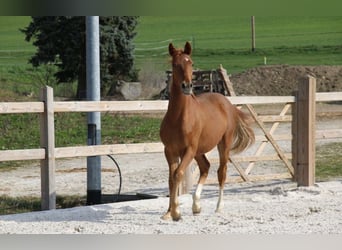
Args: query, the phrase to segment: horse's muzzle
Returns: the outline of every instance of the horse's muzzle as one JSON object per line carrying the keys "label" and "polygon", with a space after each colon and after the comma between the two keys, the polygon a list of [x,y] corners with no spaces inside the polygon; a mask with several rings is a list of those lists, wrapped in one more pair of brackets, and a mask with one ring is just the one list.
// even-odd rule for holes
{"label": "horse's muzzle", "polygon": [[188,95],[192,95],[193,93],[193,84],[191,83],[182,83],[181,87],[182,89],[183,94]]}

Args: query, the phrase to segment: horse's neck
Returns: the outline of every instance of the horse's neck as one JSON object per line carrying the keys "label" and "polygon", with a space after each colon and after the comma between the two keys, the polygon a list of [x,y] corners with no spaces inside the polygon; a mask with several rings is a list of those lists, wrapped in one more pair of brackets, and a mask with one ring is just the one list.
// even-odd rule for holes
{"label": "horse's neck", "polygon": [[176,82],[173,82],[170,92],[169,105],[168,109],[172,114],[175,117],[183,115],[186,111],[188,106],[189,106],[192,97],[188,95],[184,95],[180,87],[180,84],[173,84]]}

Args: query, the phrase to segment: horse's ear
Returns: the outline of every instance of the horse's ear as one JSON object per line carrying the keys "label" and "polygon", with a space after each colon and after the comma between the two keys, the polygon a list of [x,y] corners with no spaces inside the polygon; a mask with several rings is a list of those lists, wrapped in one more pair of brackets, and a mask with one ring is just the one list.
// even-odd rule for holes
{"label": "horse's ear", "polygon": [[184,53],[190,55],[191,55],[192,49],[191,44],[188,42],[186,42],[184,49]]}
{"label": "horse's ear", "polygon": [[169,48],[169,53],[171,57],[174,53],[175,49],[172,43],[170,43],[169,46],[168,50]]}

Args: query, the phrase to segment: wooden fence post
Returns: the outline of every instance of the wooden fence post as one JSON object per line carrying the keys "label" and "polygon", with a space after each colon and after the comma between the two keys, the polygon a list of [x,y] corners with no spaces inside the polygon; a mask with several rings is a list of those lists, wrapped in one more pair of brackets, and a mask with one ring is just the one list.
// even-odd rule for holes
{"label": "wooden fence post", "polygon": [[255,16],[251,16],[251,30],[252,36],[251,34],[252,40],[252,52],[254,52],[256,47],[255,42]]}
{"label": "wooden fence post", "polygon": [[40,164],[41,168],[41,209],[44,210],[55,209],[56,207],[55,175],[55,140],[54,117],[54,113],[53,90],[50,86],[45,86],[41,91],[40,97],[44,104],[44,111],[41,115],[40,120],[40,146],[45,149],[45,159],[41,160]]}
{"label": "wooden fence post", "polygon": [[293,156],[293,165],[295,169],[295,179],[299,186],[312,186],[315,182],[315,128],[316,102],[315,98],[316,94],[316,80],[314,77],[308,76],[300,82],[296,96],[296,101],[294,111],[294,117],[292,126],[293,140],[292,148]]}

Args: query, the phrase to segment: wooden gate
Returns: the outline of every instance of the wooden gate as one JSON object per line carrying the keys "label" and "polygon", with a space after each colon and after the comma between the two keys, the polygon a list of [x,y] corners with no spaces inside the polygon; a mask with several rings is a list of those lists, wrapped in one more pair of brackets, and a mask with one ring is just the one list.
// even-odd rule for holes
{"label": "wooden gate", "polygon": [[[310,77],[300,84],[297,96],[232,96],[227,97],[234,105],[245,106],[255,119],[257,124],[263,133],[257,136],[256,141],[261,143],[252,155],[237,155],[231,157],[231,161],[240,175],[235,178],[239,181],[250,181],[273,178],[294,178],[301,185],[309,186],[314,183],[315,158],[314,146],[315,138],[331,138],[342,137],[342,129],[331,131],[315,131],[315,101],[342,101],[342,92],[328,93],[315,93],[315,79]],[[41,144],[40,148],[34,149],[0,150],[0,161],[33,160],[41,160],[42,198],[42,209],[55,209],[56,192],[54,180],[55,166],[55,159],[62,158],[117,154],[163,152],[163,146],[160,142],[152,143],[122,144],[66,147],[55,148],[54,142],[54,113],[59,112],[117,112],[121,113],[138,112],[165,112],[169,101],[84,101],[54,102],[53,97],[53,89],[46,86],[42,91],[41,100],[36,102],[0,102],[0,114],[27,113],[39,113],[41,118],[40,128]],[[280,158],[287,168],[287,173],[268,176],[258,176],[252,175],[258,161],[276,160]],[[274,116],[258,114],[254,105],[268,105],[279,104],[284,105],[279,115]],[[291,134],[278,135],[274,133],[281,122],[291,122]],[[277,140],[292,140],[292,152],[284,152],[283,148],[278,145]],[[275,151],[275,155],[260,155],[267,144],[271,144]],[[271,129],[267,129],[265,123],[272,123]],[[291,107],[292,115],[286,115]],[[249,165],[240,166],[245,163]],[[215,163],[214,159],[210,162]]]}

